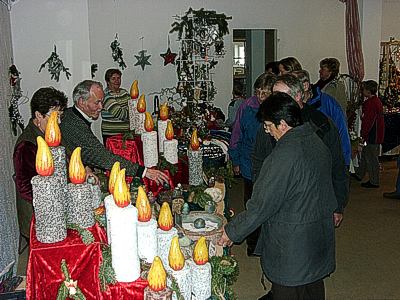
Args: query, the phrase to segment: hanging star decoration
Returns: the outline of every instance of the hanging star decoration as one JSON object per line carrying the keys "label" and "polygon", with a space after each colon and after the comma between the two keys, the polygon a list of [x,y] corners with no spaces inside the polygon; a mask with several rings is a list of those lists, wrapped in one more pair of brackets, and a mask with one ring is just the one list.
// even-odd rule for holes
{"label": "hanging star decoration", "polygon": [[168,47],[167,52],[159,55],[164,59],[164,66],[165,66],[171,63],[171,64],[175,65],[175,59],[177,55],[177,53],[175,53],[171,52],[170,45],[170,40],[168,35]]}
{"label": "hanging star decoration", "polygon": [[148,51],[143,49],[143,41],[144,37],[141,37],[142,45],[142,50],[137,53],[140,55],[134,55],[137,60],[137,62],[133,65],[136,66],[141,66],[142,70],[144,71],[146,65],[151,65],[150,61],[149,63],[149,57],[150,59],[151,55],[146,55],[144,54]]}

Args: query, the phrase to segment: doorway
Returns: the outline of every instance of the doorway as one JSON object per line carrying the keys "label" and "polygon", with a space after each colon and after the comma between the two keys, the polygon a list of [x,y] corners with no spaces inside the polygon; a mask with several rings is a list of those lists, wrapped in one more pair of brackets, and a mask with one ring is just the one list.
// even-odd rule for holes
{"label": "doorway", "polygon": [[276,60],[276,52],[277,29],[233,29],[233,86],[237,85],[243,87],[243,96],[247,98],[253,95],[253,84],[257,77],[265,71],[265,64]]}

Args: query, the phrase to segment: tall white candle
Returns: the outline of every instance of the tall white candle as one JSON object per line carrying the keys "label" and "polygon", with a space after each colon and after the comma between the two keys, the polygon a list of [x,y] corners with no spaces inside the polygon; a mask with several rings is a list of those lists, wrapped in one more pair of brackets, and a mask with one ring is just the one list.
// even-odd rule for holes
{"label": "tall white candle", "polygon": [[113,196],[110,195],[105,198],[107,219],[108,227],[109,241],[111,241],[112,265],[115,271],[117,281],[122,282],[130,282],[134,281],[140,277],[140,263],[138,253],[137,223],[138,213],[136,208],[130,204],[123,208],[118,207],[113,201]]}
{"label": "tall white candle", "polygon": [[166,140],[165,133],[167,126],[168,120],[159,120],[157,121],[158,125],[158,134],[159,148],[159,152],[164,152],[164,141]]}
{"label": "tall white candle", "polygon": [[147,222],[138,222],[137,230],[138,234],[138,250],[139,258],[144,260],[148,263],[152,263],[155,256],[157,256],[158,249],[157,236],[157,222],[155,219],[151,219]]}
{"label": "tall white candle", "polygon": [[197,186],[202,184],[203,180],[202,156],[202,152],[201,149],[195,150],[193,150],[189,148],[188,151],[189,173],[189,185],[192,185]]}
{"label": "tall white candle", "polygon": [[169,265],[169,259],[168,259],[170,247],[173,237],[178,236],[178,233],[176,228],[172,227],[169,231],[165,231],[159,228],[157,230],[158,251],[158,255],[160,258],[166,270],[171,270],[170,266]]}
{"label": "tall white candle", "polygon": [[[192,289],[191,280],[191,270],[188,264],[187,265],[186,261],[184,267],[180,270],[176,271],[171,269],[170,273],[174,278],[175,279],[180,291],[181,295],[183,296],[184,300],[191,300]],[[176,293],[174,292],[172,296],[172,300],[178,300]],[[170,287],[171,283],[169,279],[168,284]]]}
{"label": "tall white candle", "polygon": [[128,101],[129,117],[130,130],[135,130],[136,128],[136,115],[138,114],[137,107],[137,100],[135,99],[131,99]]}
{"label": "tall white candle", "polygon": [[178,162],[178,141],[175,139],[171,139],[173,140],[165,140],[164,143],[164,156],[167,161],[172,164],[177,164]]}
{"label": "tall white candle", "polygon": [[141,134],[145,132],[144,124],[145,122],[145,113],[139,113],[139,111],[136,115],[135,129],[135,133],[137,134]]}
{"label": "tall white candle", "polygon": [[191,272],[191,277],[192,293],[196,298],[198,300],[205,300],[211,297],[211,266],[208,262],[203,265],[198,265],[191,259],[186,262],[189,264]]}
{"label": "tall white candle", "polygon": [[157,132],[155,131],[149,131],[151,132],[146,132],[142,133],[141,137],[143,144],[143,148],[144,164],[147,168],[155,166],[158,164],[158,160],[157,139]]}

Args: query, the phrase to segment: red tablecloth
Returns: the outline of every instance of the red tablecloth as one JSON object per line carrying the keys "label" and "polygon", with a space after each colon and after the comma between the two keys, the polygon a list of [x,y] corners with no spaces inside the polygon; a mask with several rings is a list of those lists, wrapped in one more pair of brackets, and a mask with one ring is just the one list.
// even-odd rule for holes
{"label": "red tablecloth", "polygon": [[128,283],[118,283],[114,285],[110,285],[106,292],[101,292],[98,276],[99,267],[102,260],[101,250],[100,245],[107,242],[106,234],[104,230],[100,227],[97,224],[89,229],[95,238],[95,242],[87,246],[81,240],[81,238],[77,232],[72,230],[68,230],[68,234],[66,239],[60,242],[49,244],[41,243],[37,240],[34,223],[34,219],[32,219],[30,241],[30,251],[27,272],[26,293],[27,299],[44,299],[42,300],[56,299],[58,290],[60,285],[65,279],[61,270],[61,260],[65,259],[72,279],[77,281],[79,287],[88,300],[111,299],[127,299],[142,300],[144,296],[144,290],[147,285],[147,281],[140,278],[134,282]]}
{"label": "red tablecloth", "polygon": [[[113,153],[121,156],[128,160],[129,160],[142,166],[144,165],[143,152],[143,145],[140,136],[136,136],[133,140],[129,139],[123,141],[122,135],[116,135],[111,137],[107,138],[106,144],[106,148],[113,152]],[[177,166],[177,170],[175,174],[171,176],[172,180],[171,185],[175,186],[179,183],[184,184],[188,184],[188,164],[187,157],[180,157]],[[152,191],[155,196],[162,190],[162,187],[157,185],[154,181],[144,178],[144,182],[149,191]],[[171,175],[170,172],[165,172],[169,175]]]}

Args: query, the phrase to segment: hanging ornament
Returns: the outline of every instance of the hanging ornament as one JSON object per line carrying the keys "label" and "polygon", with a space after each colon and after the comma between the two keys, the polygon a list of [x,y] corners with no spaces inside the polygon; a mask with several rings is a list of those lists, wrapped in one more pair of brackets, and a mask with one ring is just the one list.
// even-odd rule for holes
{"label": "hanging ornament", "polygon": [[22,91],[20,87],[20,83],[21,79],[19,76],[20,72],[17,69],[15,65],[11,65],[9,69],[10,79],[10,84],[12,92],[11,97],[10,104],[8,108],[11,125],[14,136],[18,135],[17,134],[17,125],[22,131],[24,128],[24,123],[21,115],[19,111],[19,103],[18,103],[22,96]]}
{"label": "hanging ornament", "polygon": [[123,56],[122,48],[120,47],[120,43],[118,39],[118,33],[116,33],[114,41],[110,44],[110,46],[112,50],[112,55],[114,62],[117,62],[122,70],[123,70],[128,67],[127,66],[124,61]]}
{"label": "hanging ornament", "polygon": [[92,64],[91,67],[91,74],[92,80],[95,76],[95,74],[98,70],[98,64]]}
{"label": "hanging ornament", "polygon": [[70,75],[71,77],[71,73],[69,72],[69,68],[66,68],[63,63],[56,51],[56,45],[54,45],[54,50],[51,54],[49,58],[40,66],[39,73],[40,73],[43,68],[48,64],[48,70],[51,75],[51,79],[55,79],[58,83],[61,71],[65,72],[65,74],[67,78],[68,81]]}
{"label": "hanging ornament", "polygon": [[152,55],[146,55],[144,54],[148,51],[143,49],[143,41],[144,37],[141,37],[142,45],[142,50],[137,53],[140,55],[134,55],[137,60],[137,62],[133,65],[135,66],[139,66],[139,64],[144,72],[145,65],[150,65],[152,64],[148,61],[151,56]]}
{"label": "hanging ornament", "polygon": [[171,64],[175,65],[175,59],[177,55],[177,53],[172,53],[170,47],[170,40],[168,35],[168,48],[165,54],[160,54],[161,58],[162,56],[164,60],[164,66],[165,66],[171,63]]}

